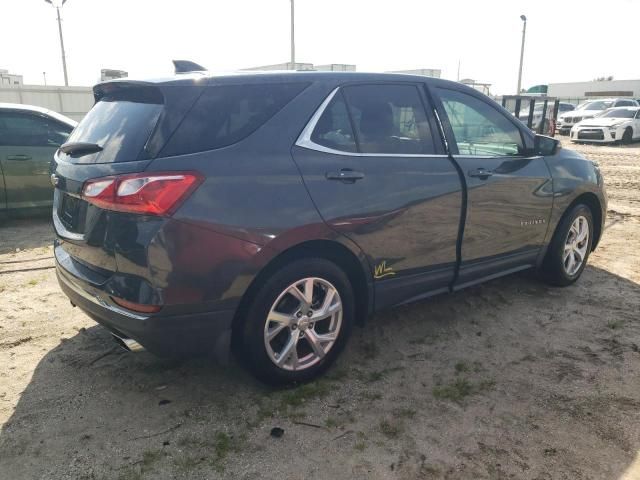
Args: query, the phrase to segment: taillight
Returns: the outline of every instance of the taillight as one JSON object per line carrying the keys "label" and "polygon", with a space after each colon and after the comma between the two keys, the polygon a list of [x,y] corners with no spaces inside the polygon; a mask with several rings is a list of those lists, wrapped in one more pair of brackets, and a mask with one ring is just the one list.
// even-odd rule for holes
{"label": "taillight", "polygon": [[169,215],[175,211],[182,202],[196,189],[203,179],[200,173],[192,172],[170,172],[156,173],[146,172],[148,173],[130,174],[100,178],[87,181],[84,186],[82,195],[84,200],[103,209],[124,212],[151,215]]}

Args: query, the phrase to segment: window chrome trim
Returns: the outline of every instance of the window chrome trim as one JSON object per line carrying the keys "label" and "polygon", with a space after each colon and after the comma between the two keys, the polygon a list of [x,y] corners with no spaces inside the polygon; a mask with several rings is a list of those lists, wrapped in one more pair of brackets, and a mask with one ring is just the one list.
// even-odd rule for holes
{"label": "window chrome trim", "polygon": [[343,151],[317,144],[311,140],[312,134],[320,118],[332,100],[340,89],[340,87],[335,87],[319,107],[309,121],[296,141],[295,145],[304,148],[325,153],[345,156],[360,157],[400,157],[431,158],[436,157],[440,158],[446,156],[446,153],[440,154],[404,154],[382,153],[371,153],[351,152]]}
{"label": "window chrome trim", "polygon": [[444,143],[445,151],[448,155],[451,155],[451,151],[450,149],[448,140],[446,136],[444,127],[441,120],[437,110],[434,105],[433,109],[433,113],[435,117],[438,128]]}

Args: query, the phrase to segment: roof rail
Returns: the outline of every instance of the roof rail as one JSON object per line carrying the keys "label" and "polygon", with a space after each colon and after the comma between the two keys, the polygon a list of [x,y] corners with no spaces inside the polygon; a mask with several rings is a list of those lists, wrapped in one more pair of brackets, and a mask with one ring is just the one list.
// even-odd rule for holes
{"label": "roof rail", "polygon": [[207,69],[196,63],[188,60],[173,60],[175,74],[181,73],[185,73],[203,71],[207,71]]}

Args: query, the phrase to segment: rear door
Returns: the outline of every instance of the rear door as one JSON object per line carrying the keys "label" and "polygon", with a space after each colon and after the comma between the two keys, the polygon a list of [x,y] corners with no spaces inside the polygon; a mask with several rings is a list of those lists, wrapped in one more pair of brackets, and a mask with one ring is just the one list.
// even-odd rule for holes
{"label": "rear door", "polygon": [[53,190],[50,180],[52,157],[59,145],[63,143],[73,128],[41,114],[12,110],[2,110],[0,114],[0,162],[4,175],[7,209],[17,209],[39,207],[50,207],[53,200]]}
{"label": "rear door", "polygon": [[519,127],[513,118],[484,96],[454,87],[433,89],[441,102],[439,108],[453,157],[463,172],[467,187],[466,215],[461,248],[461,264],[456,286],[460,288],[483,278],[506,273],[534,265],[543,243],[551,213],[553,196],[551,177],[543,157],[530,154],[533,141]]}
{"label": "rear door", "polygon": [[332,228],[353,240],[365,252],[373,269],[377,308],[445,290],[454,277],[456,264],[456,243],[459,229],[462,200],[462,187],[455,166],[445,153],[443,143],[437,129],[429,100],[425,95],[424,85],[411,83],[350,84],[334,90],[311,119],[293,150],[294,158],[301,171],[306,185],[322,217]]}

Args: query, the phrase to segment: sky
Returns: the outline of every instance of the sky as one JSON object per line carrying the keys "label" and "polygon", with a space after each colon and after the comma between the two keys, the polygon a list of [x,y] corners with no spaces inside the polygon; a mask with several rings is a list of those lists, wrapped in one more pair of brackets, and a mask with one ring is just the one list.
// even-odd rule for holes
{"label": "sky", "polygon": [[[617,79],[640,79],[639,45],[640,0],[414,0],[295,0],[296,20],[296,61],[318,64],[337,63],[357,64],[357,71],[383,71],[423,68],[441,68],[443,78],[456,80],[460,61],[460,77],[491,83],[493,94],[512,94],[516,91],[522,27],[521,13],[528,17],[523,76],[523,87],[558,82],[582,81],[612,75]],[[191,59],[215,73],[290,61],[290,0],[68,0],[61,11],[70,85],[92,85],[98,82],[101,68],[123,69],[135,78],[165,76],[173,72],[172,59]],[[0,67],[23,76],[26,84],[42,84],[44,71],[49,85],[64,85],[55,9],[43,0],[0,0],[0,30],[4,33],[0,46]]]}

